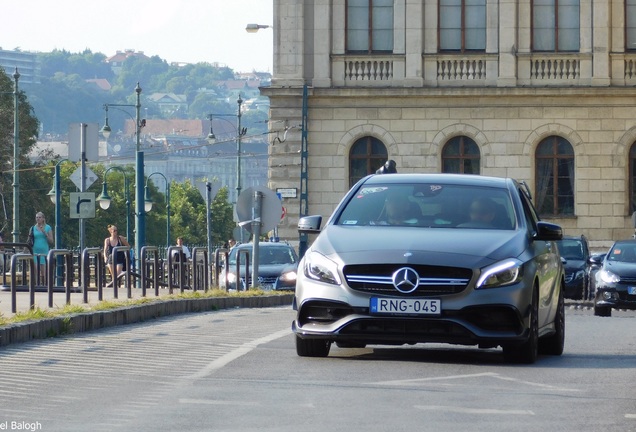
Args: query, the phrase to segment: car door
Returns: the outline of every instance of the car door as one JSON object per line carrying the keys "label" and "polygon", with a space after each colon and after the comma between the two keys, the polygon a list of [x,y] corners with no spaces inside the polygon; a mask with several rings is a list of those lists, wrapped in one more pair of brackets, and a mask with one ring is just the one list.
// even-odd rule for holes
{"label": "car door", "polygon": [[552,314],[552,309],[557,306],[560,273],[558,270],[561,264],[557,246],[555,241],[538,240],[534,239],[538,231],[537,224],[539,218],[531,202],[525,193],[519,188],[520,197],[527,226],[529,230],[530,242],[529,246],[532,251],[536,265],[539,283],[539,325],[540,327],[548,323]]}

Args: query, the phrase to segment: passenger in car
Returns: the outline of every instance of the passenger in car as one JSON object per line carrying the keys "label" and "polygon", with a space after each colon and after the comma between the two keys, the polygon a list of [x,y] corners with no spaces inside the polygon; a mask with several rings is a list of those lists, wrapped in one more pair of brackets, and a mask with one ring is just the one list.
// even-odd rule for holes
{"label": "passenger in car", "polygon": [[417,204],[409,200],[406,194],[398,192],[390,192],[387,196],[382,214],[378,221],[370,223],[373,225],[411,225],[416,224],[421,217],[421,210]]}
{"label": "passenger in car", "polygon": [[483,197],[479,197],[472,202],[470,206],[469,213],[470,221],[459,225],[457,227],[466,228],[495,228],[494,223],[498,206],[491,198]]}

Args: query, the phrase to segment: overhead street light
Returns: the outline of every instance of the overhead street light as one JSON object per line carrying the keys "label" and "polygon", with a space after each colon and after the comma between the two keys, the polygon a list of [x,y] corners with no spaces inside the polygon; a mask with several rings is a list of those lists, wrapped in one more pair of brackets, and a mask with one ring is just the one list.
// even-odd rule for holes
{"label": "overhead street light", "polygon": [[118,166],[111,166],[103,173],[102,193],[97,199],[101,208],[107,210],[110,206],[112,199],[108,194],[106,177],[109,171],[114,170],[121,172],[124,178],[124,193],[126,208],[126,239],[130,242],[130,233],[131,229],[130,216],[130,205],[131,207],[129,188],[129,182],[128,177],[124,169]]}
{"label": "overhead street light", "polygon": [[259,31],[261,29],[265,29],[270,28],[273,26],[253,23],[247,24],[246,29],[247,33],[255,33]]}
{"label": "overhead street light", "polygon": [[[243,101],[239,92],[239,96],[237,100],[238,108],[236,116],[237,118],[237,135],[236,139],[237,145],[237,163],[236,167],[237,175],[236,182],[237,186],[236,187],[237,192],[236,196],[237,200],[242,188],[241,185],[241,162],[242,144],[241,139],[247,132],[247,128],[241,128],[242,105]],[[228,117],[230,116],[235,117],[231,114],[208,114],[208,118],[210,121],[210,132],[206,140],[211,144],[213,144],[216,138],[213,131],[213,119],[216,117]]]}

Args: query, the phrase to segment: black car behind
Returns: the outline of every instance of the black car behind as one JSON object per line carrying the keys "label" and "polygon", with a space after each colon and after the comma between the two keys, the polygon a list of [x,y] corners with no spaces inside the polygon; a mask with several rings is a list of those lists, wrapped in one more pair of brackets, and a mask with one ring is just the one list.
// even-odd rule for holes
{"label": "black car behind", "polygon": [[564,236],[562,240],[557,241],[559,252],[564,261],[565,277],[565,297],[578,300],[589,298],[589,261],[590,253],[588,243],[586,237],[582,235],[580,236]]}

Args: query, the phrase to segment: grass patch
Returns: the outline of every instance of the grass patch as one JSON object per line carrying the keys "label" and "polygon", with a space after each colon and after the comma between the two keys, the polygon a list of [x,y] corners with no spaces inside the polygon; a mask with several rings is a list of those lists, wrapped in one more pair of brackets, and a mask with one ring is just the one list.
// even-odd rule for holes
{"label": "grass patch", "polygon": [[46,310],[38,308],[24,312],[17,313],[12,317],[5,317],[0,313],[0,327],[20,322],[38,320],[92,311],[101,311],[146,304],[154,302],[178,299],[187,299],[210,298],[233,297],[244,298],[279,295],[287,295],[292,293],[292,291],[265,291],[258,289],[237,292],[233,291],[228,292],[224,290],[216,289],[212,289],[207,291],[187,291],[183,293],[162,295],[157,297],[151,296],[133,299],[111,300],[104,300],[94,305],[66,305],[56,309]]}

